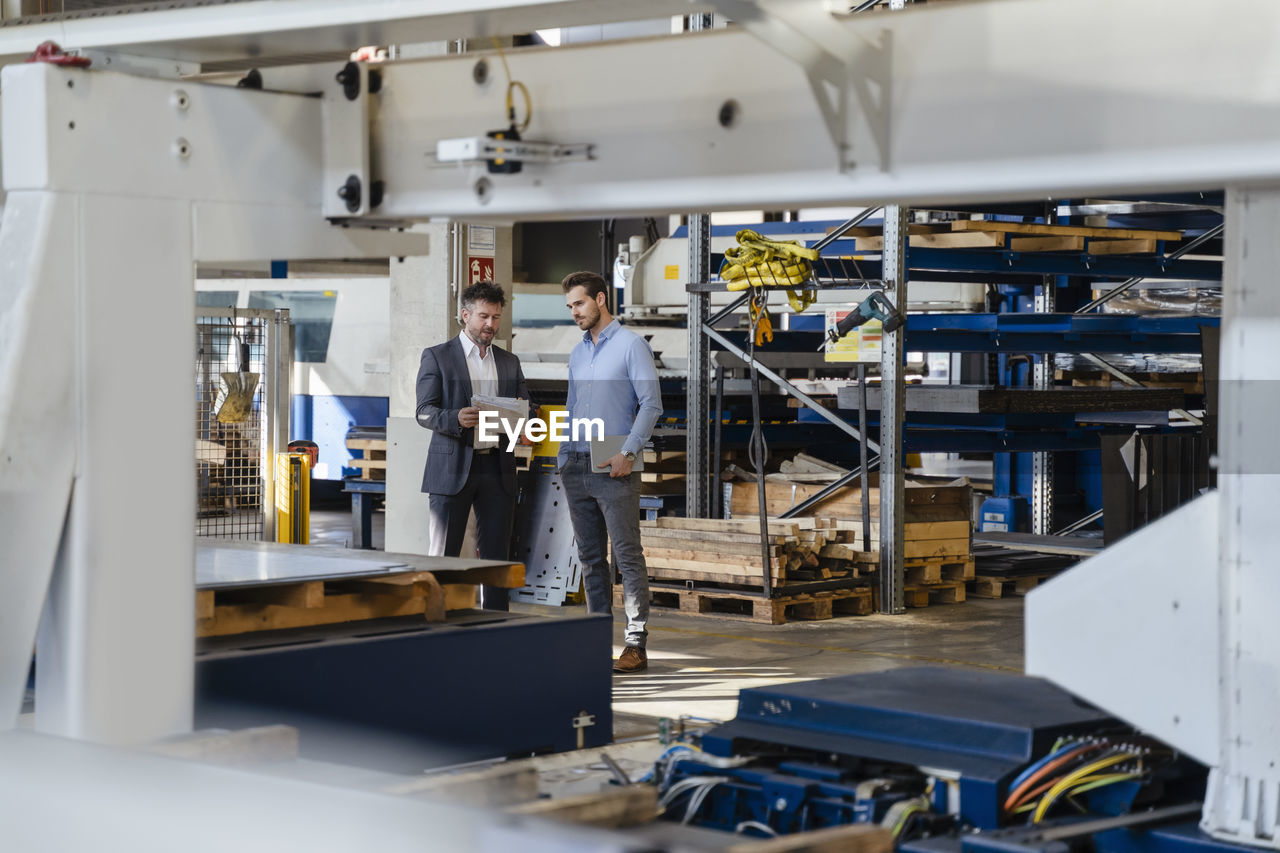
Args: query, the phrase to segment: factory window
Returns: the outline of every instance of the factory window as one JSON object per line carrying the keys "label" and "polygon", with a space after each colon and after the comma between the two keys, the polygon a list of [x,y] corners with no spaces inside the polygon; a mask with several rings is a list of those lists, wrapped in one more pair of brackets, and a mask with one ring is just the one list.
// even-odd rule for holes
{"label": "factory window", "polygon": [[336,290],[320,291],[254,291],[249,294],[249,308],[289,308],[291,324],[294,328],[294,359],[298,362],[322,363],[326,361],[337,296]]}
{"label": "factory window", "polygon": [[196,291],[196,307],[236,308],[239,291],[229,290],[231,291]]}

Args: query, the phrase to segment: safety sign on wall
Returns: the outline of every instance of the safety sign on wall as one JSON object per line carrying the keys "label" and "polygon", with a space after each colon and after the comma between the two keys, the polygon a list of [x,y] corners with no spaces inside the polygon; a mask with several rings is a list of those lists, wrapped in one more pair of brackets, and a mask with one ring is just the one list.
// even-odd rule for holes
{"label": "safety sign on wall", "polygon": [[[871,320],[853,329],[833,343],[827,338],[824,351],[824,362],[867,363],[879,363],[881,359],[883,332],[881,320]],[[827,309],[824,328],[829,329],[834,328],[849,312],[836,309]]]}
{"label": "safety sign on wall", "polygon": [[469,278],[469,284],[474,284],[483,281],[494,281],[494,259],[490,257],[484,257],[470,256],[468,260]]}

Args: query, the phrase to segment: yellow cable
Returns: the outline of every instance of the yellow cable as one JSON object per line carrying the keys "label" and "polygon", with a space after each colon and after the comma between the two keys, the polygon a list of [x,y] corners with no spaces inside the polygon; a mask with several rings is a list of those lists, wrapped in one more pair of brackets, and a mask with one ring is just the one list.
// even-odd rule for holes
{"label": "yellow cable", "polygon": [[1096,771],[1139,757],[1137,753],[1124,753],[1093,762],[1069,773],[1045,793],[1033,814],[1032,823],[1039,823],[1057,798],[1065,791]]}
{"label": "yellow cable", "polygon": [[517,127],[518,132],[523,133],[531,123],[532,109],[531,96],[526,86],[521,81],[513,80],[506,57],[498,38],[494,36],[492,40],[503,66],[508,83],[505,98],[505,103],[508,119],[512,127],[516,126],[514,103],[512,93],[516,88],[521,91],[525,104],[525,120]]}

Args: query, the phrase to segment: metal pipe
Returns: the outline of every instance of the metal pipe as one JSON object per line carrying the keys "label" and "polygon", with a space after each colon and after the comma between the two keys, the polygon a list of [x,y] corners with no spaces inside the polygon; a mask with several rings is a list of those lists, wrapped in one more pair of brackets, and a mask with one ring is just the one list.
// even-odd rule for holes
{"label": "metal pipe", "polygon": [[[864,437],[859,430],[830,411],[769,368],[756,362],[753,356],[745,352],[722,334],[704,323],[703,332],[717,342],[726,350],[749,364],[754,374],[757,372],[776,384],[820,416],[861,442]],[[879,445],[868,438],[867,445],[878,454]]]}
{"label": "metal pipe", "polygon": [[715,411],[713,445],[712,518],[724,518],[723,503],[723,490],[721,484],[722,429],[724,381],[725,368],[717,363],[716,376]]}
{"label": "metal pipe", "polygon": [[[864,469],[860,467],[848,472],[813,495],[781,514],[780,518],[792,518],[804,513],[810,508],[845,486],[861,475]],[[870,470],[875,470],[879,464],[879,456],[870,459],[868,464]]]}
{"label": "metal pipe", "polygon": [[1102,519],[1104,512],[1101,508],[1093,512],[1055,532],[1053,535],[1058,536],[1064,536],[1074,532],[1096,521]]}
{"label": "metal pipe", "polygon": [[[871,539],[870,526],[869,482],[868,453],[865,441],[859,441],[859,469],[862,473],[860,485],[862,506],[863,550],[869,551]],[[860,361],[857,365],[857,377],[859,385],[858,413],[859,419],[859,430],[866,436],[868,420],[867,411],[866,365]]]}

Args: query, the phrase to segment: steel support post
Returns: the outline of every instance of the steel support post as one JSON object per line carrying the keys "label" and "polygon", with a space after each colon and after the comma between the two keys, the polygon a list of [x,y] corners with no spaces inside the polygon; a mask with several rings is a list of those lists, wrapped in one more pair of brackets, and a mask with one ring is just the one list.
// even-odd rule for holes
{"label": "steel support post", "polygon": [[[1053,531],[1054,495],[1054,461],[1052,452],[1033,453],[1031,510],[1032,520],[1032,533],[1040,535],[1050,535]],[[1041,285],[1037,287],[1034,305],[1035,313],[1049,313],[1055,311],[1056,297],[1056,283],[1053,276],[1045,276]],[[1053,385],[1053,353],[1041,353],[1033,368],[1033,384],[1036,389],[1045,390]]]}
{"label": "steel support post", "polygon": [[1273,237],[1280,224],[1280,186],[1235,189],[1227,186],[1219,398],[1222,423],[1236,425],[1223,431],[1219,452],[1219,565],[1217,575],[1221,623],[1219,638],[1219,762],[1210,773],[1201,828],[1222,840],[1276,848],[1280,819],[1280,729],[1274,711],[1280,704],[1280,681],[1277,677],[1275,603],[1280,593],[1280,573],[1275,572],[1275,556],[1280,546],[1280,527],[1275,524],[1275,508],[1280,501],[1280,450],[1272,434],[1280,414],[1280,366],[1274,357],[1275,331],[1280,318],[1280,288],[1275,287],[1275,271],[1280,265],[1280,249]]}
{"label": "steel support post", "polygon": [[[904,613],[904,476],[903,437],[905,382],[905,331],[901,327],[892,333],[884,333],[881,363],[882,408],[879,446],[880,464],[880,609],[882,613]],[[907,284],[906,246],[908,209],[897,205],[886,205],[884,209],[882,274],[890,300],[904,313],[907,306]]]}
{"label": "steel support post", "polygon": [[[710,368],[709,341],[702,329],[709,316],[710,294],[690,291],[687,304],[688,358],[686,396],[686,517],[707,518],[710,509],[709,490],[709,372]],[[689,265],[689,282],[701,284],[710,279],[710,216],[697,213],[688,217]]]}

